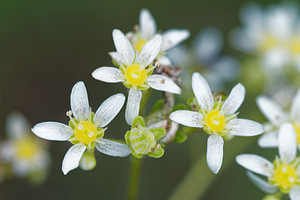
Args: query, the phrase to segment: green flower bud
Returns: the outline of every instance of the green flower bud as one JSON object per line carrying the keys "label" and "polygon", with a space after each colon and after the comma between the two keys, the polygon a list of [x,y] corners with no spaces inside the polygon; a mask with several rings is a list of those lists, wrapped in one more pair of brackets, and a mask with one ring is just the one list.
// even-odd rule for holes
{"label": "green flower bud", "polygon": [[96,165],[96,161],[93,151],[88,151],[84,153],[80,161],[80,167],[84,170],[90,170],[94,169]]}

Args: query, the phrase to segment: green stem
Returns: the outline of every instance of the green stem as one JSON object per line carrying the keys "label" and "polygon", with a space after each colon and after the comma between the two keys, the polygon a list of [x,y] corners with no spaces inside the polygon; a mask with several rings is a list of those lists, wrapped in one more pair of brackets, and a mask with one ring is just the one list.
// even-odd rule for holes
{"label": "green stem", "polygon": [[128,200],[137,200],[138,196],[138,194],[139,182],[141,169],[142,159],[138,159],[133,157],[131,159],[131,168],[129,184],[128,195]]}
{"label": "green stem", "polygon": [[[212,184],[219,176],[214,175],[208,168],[204,168],[203,166],[206,161],[206,157],[204,154],[196,160],[194,164],[185,176],[181,182],[167,200],[183,200],[181,199],[197,200],[201,199],[207,190]],[[255,138],[253,139],[249,139],[248,143],[241,143],[237,138],[233,141],[227,142],[227,145],[224,150],[224,155],[225,153],[227,158],[224,162],[222,167],[220,173],[224,172],[226,168],[228,168],[232,162],[234,162],[236,155],[242,152],[255,142]]]}

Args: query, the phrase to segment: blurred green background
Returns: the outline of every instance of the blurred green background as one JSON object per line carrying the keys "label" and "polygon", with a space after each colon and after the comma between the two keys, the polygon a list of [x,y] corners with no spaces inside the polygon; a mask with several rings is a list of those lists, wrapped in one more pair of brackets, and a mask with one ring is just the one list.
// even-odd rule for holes
{"label": "blurred green background", "polygon": [[[95,111],[103,100],[118,92],[127,93],[122,84],[108,84],[92,79],[91,72],[96,68],[104,65],[111,66],[111,60],[107,53],[114,49],[111,33],[113,28],[117,28],[125,32],[132,30],[133,26],[138,23],[138,16],[141,8],[149,8],[157,22],[158,28],[162,30],[167,30],[171,28],[185,28],[191,31],[191,38],[184,43],[189,44],[199,31],[206,26],[215,26],[221,29],[225,36],[225,51],[234,56],[238,54],[229,47],[227,38],[231,29],[239,25],[238,13],[240,9],[247,1],[241,0],[222,1],[218,0],[204,0],[130,1],[62,0],[58,1],[42,0],[1,0],[0,5],[0,36],[1,40],[0,65],[0,126],[1,138],[5,139],[5,119],[11,111],[20,111],[28,118],[32,125],[45,121],[56,121],[67,123],[69,119],[64,115],[69,108],[69,97],[72,86],[79,80],[83,80],[87,88],[91,107]],[[23,199],[33,200],[38,199],[48,200],[57,199],[126,199],[130,164],[130,158],[114,158],[106,156],[100,153],[96,153],[98,163],[95,169],[87,172],[77,169],[64,176],[61,170],[62,158],[72,143],[64,142],[50,142],[50,149],[53,160],[49,177],[45,183],[39,186],[31,186],[24,180],[14,180],[3,183],[0,187],[0,199],[10,200]],[[207,134],[193,134],[184,144],[172,144],[167,147],[165,154],[161,159],[146,158],[143,163],[139,199],[147,200],[154,199],[166,199],[171,195],[190,168],[199,158],[205,156]],[[225,143],[224,161],[228,167],[223,167],[218,175],[212,175],[215,179],[211,185],[203,182],[195,187],[209,187],[200,199],[204,200],[227,199],[239,199],[247,200],[260,199],[264,194],[249,182],[245,174],[245,170],[233,162],[226,161],[228,151],[233,152],[232,157],[242,152],[235,150],[236,146],[244,143],[250,146],[244,150],[250,153],[259,153],[261,150],[253,139],[245,138],[237,138],[233,141]],[[124,109],[110,125],[106,133],[107,138],[122,139],[128,127],[124,121]],[[247,102],[242,106],[241,116],[249,116],[247,106],[253,107],[253,111],[259,119],[264,120],[255,105],[253,96],[248,96]],[[202,173],[210,173],[205,160],[199,169]],[[266,150],[260,155],[268,155],[272,160],[276,151]],[[261,4],[266,5],[276,1],[257,1]],[[159,92],[154,93],[161,97]]]}

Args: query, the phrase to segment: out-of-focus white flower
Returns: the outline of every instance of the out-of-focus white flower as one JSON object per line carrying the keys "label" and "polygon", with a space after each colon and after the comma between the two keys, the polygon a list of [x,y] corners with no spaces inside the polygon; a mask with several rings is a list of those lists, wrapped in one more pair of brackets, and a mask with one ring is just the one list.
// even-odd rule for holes
{"label": "out-of-focus white flower", "polygon": [[6,124],[6,130],[9,138],[0,144],[0,148],[1,162],[11,164],[14,174],[19,177],[27,177],[33,181],[38,181],[43,178],[45,178],[47,173],[47,169],[50,163],[50,157],[47,151],[47,145],[34,136],[30,132],[30,126],[26,119],[22,114],[18,113],[12,113],[8,118]]}
{"label": "out-of-focus white flower", "polygon": [[129,41],[121,31],[115,29],[113,32],[113,38],[117,52],[111,53],[111,54],[120,66],[120,70],[114,67],[101,67],[95,70],[91,75],[96,79],[105,82],[111,83],[122,82],[129,89],[129,95],[125,115],[127,123],[131,125],[134,119],[139,113],[140,102],[142,97],[142,93],[141,90],[145,90],[151,88],[158,90],[178,94],[182,93],[180,87],[171,79],[165,76],[157,74],[151,75],[156,66],[152,65],[153,61],[159,53],[162,40],[161,35],[156,35],[150,40],[145,43],[141,52],[135,51]]}
{"label": "out-of-focus white flower", "polygon": [[[130,155],[130,148],[126,145],[106,139],[102,139],[107,128],[105,128],[115,117],[121,109],[124,103],[125,99],[124,95],[120,93],[112,96],[103,102],[95,113],[92,112],[89,105],[87,90],[83,82],[78,82],[73,87],[70,97],[71,111],[66,112],[70,119],[69,126],[58,122],[45,122],[37,124],[32,128],[32,132],[38,136],[47,140],[62,141],[70,141],[73,145],[67,152],[63,160],[62,166],[62,170],[65,175],[70,171],[78,167],[80,162],[84,169],[92,169],[95,165],[95,160],[90,158],[90,152],[93,152],[95,148],[102,153],[111,156],[124,157]],[[73,113],[74,118],[71,117]]]}
{"label": "out-of-focus white flower", "polygon": [[243,85],[239,83],[234,87],[226,100],[220,96],[214,97],[206,80],[198,73],[194,73],[192,79],[192,86],[194,94],[200,106],[200,111],[198,112],[186,110],[180,110],[173,112],[170,116],[171,120],[183,125],[191,127],[201,128],[209,134],[207,145],[207,162],[211,171],[216,174],[221,168],[223,157],[223,146],[224,142],[223,137],[230,137],[231,135],[244,136],[254,136],[263,133],[263,126],[260,124],[251,120],[236,118],[238,109],[244,100],[245,94],[245,89]]}
{"label": "out-of-focus white flower", "polygon": [[233,32],[231,40],[233,45],[238,49],[247,53],[260,56],[261,57],[263,66],[271,73],[278,72],[285,66],[292,65],[300,71],[300,30],[299,11],[298,6],[292,3],[284,3],[272,5],[263,10],[259,5],[253,3],[246,6],[242,10],[240,18],[244,27],[235,29]]}
{"label": "out-of-focus white flower", "polygon": [[291,200],[300,200],[300,157],[296,157],[297,153],[296,140],[296,134],[294,130],[293,125],[289,123],[285,123],[280,127],[279,134],[279,156],[274,160],[273,164],[261,156],[249,154],[242,154],[237,156],[236,159],[237,163],[249,170],[260,175],[268,177],[268,181],[264,180],[258,176],[250,172],[247,173],[247,174],[251,181],[263,191],[270,194],[273,194],[279,190],[284,193],[288,193]]}
{"label": "out-of-focus white flower", "polygon": [[[145,9],[142,9],[139,16],[139,25],[136,31],[127,33],[126,35],[131,42],[133,47],[135,51],[141,52],[146,42],[153,38],[157,32],[156,22],[155,21],[149,10]],[[190,33],[188,30],[184,29],[172,29],[167,31],[162,34],[162,41],[159,54],[157,55],[157,59],[160,64],[165,65],[171,65],[171,63],[169,59],[166,55],[167,51],[180,43],[189,37]]]}
{"label": "out-of-focus white flower", "polygon": [[263,95],[257,97],[257,104],[261,111],[264,115],[269,121],[265,126],[265,133],[259,138],[258,142],[259,146],[268,148],[273,147],[278,147],[278,130],[284,123],[288,122],[292,123],[294,128],[297,135],[297,144],[300,149],[300,90],[299,88],[292,101],[289,113],[287,112],[279,105],[273,100]]}

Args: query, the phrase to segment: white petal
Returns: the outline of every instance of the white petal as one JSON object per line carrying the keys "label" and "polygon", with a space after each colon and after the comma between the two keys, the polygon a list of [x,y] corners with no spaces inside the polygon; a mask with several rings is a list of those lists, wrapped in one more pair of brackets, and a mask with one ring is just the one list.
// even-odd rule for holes
{"label": "white petal", "polygon": [[184,29],[180,30],[181,29],[171,29],[173,30],[169,30],[163,33],[162,43],[161,47],[161,51],[165,51],[175,46],[181,42],[186,39],[190,36],[190,32],[188,30]]}
{"label": "white petal", "polygon": [[247,175],[253,184],[254,184],[260,189],[266,193],[270,194],[274,194],[277,190],[277,187],[272,185],[266,181],[262,179],[258,176],[248,171],[247,170]]}
{"label": "white petal", "polygon": [[296,157],[297,151],[297,142],[296,133],[292,124],[288,123],[282,124],[279,130],[278,140],[279,144],[279,154],[282,161],[289,163],[293,161]]}
{"label": "white petal", "polygon": [[119,112],[123,106],[125,101],[125,97],[123,94],[119,93],[112,96],[105,100],[100,106],[96,112],[94,118],[94,123],[101,127],[104,127],[108,125],[115,117]]}
{"label": "white petal", "polygon": [[264,128],[263,125],[257,122],[251,120],[245,119],[241,119],[237,118],[239,119],[234,119],[230,120],[227,124],[227,129],[230,129],[230,133],[231,133],[237,136],[255,136],[263,133],[264,132]]}
{"label": "white petal", "polygon": [[118,52],[109,52],[109,54],[113,60],[114,60],[120,65],[121,65],[123,60],[122,61],[122,56],[119,55]]}
{"label": "white petal", "polygon": [[258,145],[263,148],[273,148],[278,147],[278,132],[276,131],[272,131],[274,132],[267,132],[262,135],[258,140]]}
{"label": "white petal", "polygon": [[244,100],[245,96],[245,87],[240,83],[238,83],[231,91],[228,97],[225,101],[221,109],[221,110],[225,112],[226,115],[229,115],[235,113],[238,109]]}
{"label": "white petal", "polygon": [[8,136],[12,138],[16,138],[24,136],[30,129],[29,124],[27,120],[21,113],[16,112],[11,114],[10,114],[6,122],[6,130],[8,134]]}
{"label": "white petal", "polygon": [[128,156],[131,152],[130,148],[126,145],[118,142],[116,142],[109,140],[105,139],[101,139],[99,142],[95,142],[96,148],[96,149],[102,153],[107,154],[105,155],[120,157],[124,157]]}
{"label": "white petal", "polygon": [[207,111],[211,110],[212,109],[214,104],[214,100],[209,86],[207,82],[203,76],[199,73],[195,72],[192,77],[192,86],[194,94],[197,100],[200,107]]}
{"label": "white petal", "polygon": [[171,112],[170,118],[171,120],[183,125],[187,126],[192,127],[202,128],[203,126],[203,117],[201,113],[193,111],[185,110],[179,110],[172,113]]}
{"label": "white petal", "polygon": [[123,73],[118,69],[114,67],[100,67],[93,71],[92,76],[96,79],[104,82],[111,83],[123,82],[124,80]]}
{"label": "white petal", "polygon": [[71,109],[74,116],[79,122],[88,118],[90,114],[90,109],[89,104],[87,91],[85,86],[83,82],[82,81],[78,81],[73,87],[71,92],[70,99]]}
{"label": "white petal", "polygon": [[70,171],[78,167],[79,165],[80,160],[83,154],[86,149],[85,145],[80,143],[77,144],[72,146],[67,152],[64,157],[62,165],[62,170],[65,176],[69,171]]}
{"label": "white petal", "polygon": [[157,60],[161,66],[168,66],[172,65],[172,64],[169,58],[165,56],[161,56],[157,58]]}
{"label": "white petal", "polygon": [[132,125],[132,123],[135,117],[139,115],[139,109],[142,96],[142,92],[138,89],[134,88],[131,88],[129,91],[129,93],[126,107],[125,116],[126,122],[130,125]]}
{"label": "white petal", "polygon": [[129,65],[133,63],[135,57],[135,53],[133,48],[130,42],[126,37],[120,30],[116,29],[114,29],[113,32],[113,40],[117,51],[120,57],[121,55],[123,62],[127,65]]}
{"label": "white petal", "polygon": [[151,38],[156,32],[156,23],[153,17],[149,11],[150,10],[144,9],[142,9],[140,13],[139,19],[140,23],[139,22],[140,28],[139,26],[141,35],[144,38]]}
{"label": "white petal", "polygon": [[290,190],[289,196],[291,199],[292,200],[300,200],[300,186],[293,186]]}
{"label": "white petal", "polygon": [[32,132],[39,137],[43,138],[43,139],[59,141],[65,141],[69,139],[73,134],[73,129],[70,127],[64,124],[56,122],[42,122],[44,123],[39,123],[35,125],[32,129]]}
{"label": "white petal", "polygon": [[299,88],[296,94],[293,99],[291,106],[291,111],[290,109],[292,119],[295,120],[299,120],[300,122],[300,90]]}
{"label": "white petal", "polygon": [[151,75],[147,77],[146,83],[152,88],[158,90],[172,93],[179,94],[181,93],[181,89],[180,88],[173,80],[168,77],[162,75],[154,74],[156,75]]}
{"label": "white petal", "polygon": [[274,48],[265,53],[262,59],[262,63],[263,65],[269,73],[270,74],[281,72],[282,68],[289,62],[289,57],[290,59],[289,53],[286,49],[282,48]]}
{"label": "white petal", "polygon": [[258,96],[256,100],[257,100],[257,104],[261,111],[264,115],[273,125],[279,127],[285,120],[286,122],[287,117],[285,112],[277,103],[265,96],[261,95],[262,96]]}
{"label": "white petal", "polygon": [[156,57],[160,51],[161,41],[162,43],[162,38],[161,36],[157,34],[151,40],[147,41],[143,47],[143,48],[140,54],[139,53],[138,63],[142,65],[147,66],[153,62],[153,61]]}
{"label": "white petal", "polygon": [[272,176],[272,172],[274,168],[273,164],[271,162],[260,156],[255,155],[251,154],[241,154],[236,157],[236,162],[243,167],[249,170],[264,176],[270,177]]}
{"label": "white petal", "polygon": [[2,142],[1,141],[0,150],[0,154],[2,162],[9,162],[14,159],[15,153],[16,155],[16,146],[12,140],[7,140]]}
{"label": "white petal", "polygon": [[223,138],[219,135],[215,134],[213,134],[209,136],[207,143],[207,163],[210,170],[215,174],[217,174],[221,167],[223,159],[223,148],[224,142]]}

